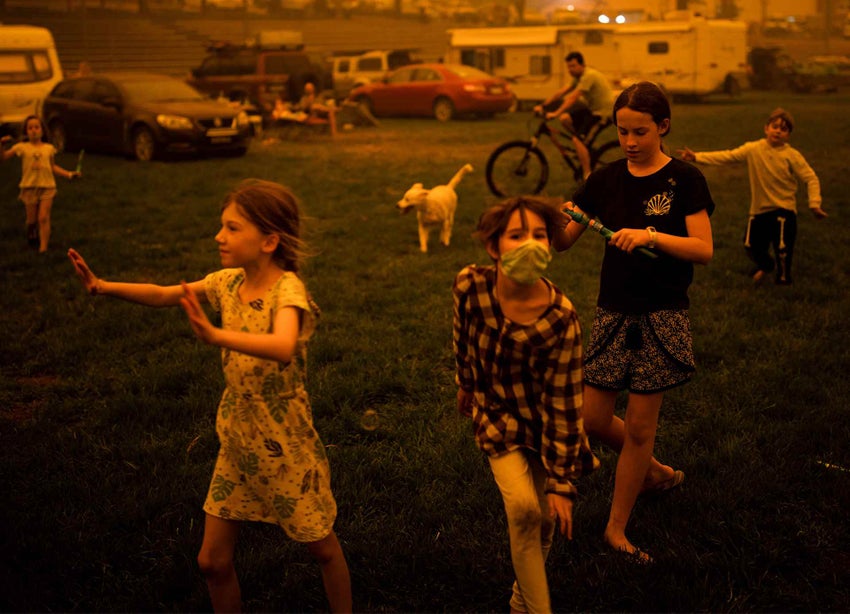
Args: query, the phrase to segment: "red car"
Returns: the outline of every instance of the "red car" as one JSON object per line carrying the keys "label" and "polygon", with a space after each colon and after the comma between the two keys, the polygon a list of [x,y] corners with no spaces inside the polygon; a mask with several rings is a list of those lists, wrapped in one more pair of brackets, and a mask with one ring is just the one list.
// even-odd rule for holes
{"label": "red car", "polygon": [[381,81],[371,83],[354,88],[349,95],[349,99],[364,107],[376,116],[432,116],[441,121],[447,121],[459,115],[470,114],[486,116],[508,111],[516,101],[507,82],[470,66],[434,63],[430,64],[416,64],[405,66],[393,72]]}

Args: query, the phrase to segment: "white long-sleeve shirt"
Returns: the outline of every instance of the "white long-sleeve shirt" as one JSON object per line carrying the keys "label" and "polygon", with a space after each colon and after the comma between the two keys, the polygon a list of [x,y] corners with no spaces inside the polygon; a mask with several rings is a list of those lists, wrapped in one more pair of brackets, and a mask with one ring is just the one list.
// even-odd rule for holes
{"label": "white long-sleeve shirt", "polygon": [[746,162],[748,166],[751,194],[750,215],[756,215],[781,208],[797,213],[796,193],[799,182],[806,184],[809,208],[820,208],[822,202],[819,181],[814,171],[806,161],[801,153],[786,143],[779,147],[773,147],[764,139],[748,142],[735,149],[695,153],[695,161],[700,164],[717,165]]}

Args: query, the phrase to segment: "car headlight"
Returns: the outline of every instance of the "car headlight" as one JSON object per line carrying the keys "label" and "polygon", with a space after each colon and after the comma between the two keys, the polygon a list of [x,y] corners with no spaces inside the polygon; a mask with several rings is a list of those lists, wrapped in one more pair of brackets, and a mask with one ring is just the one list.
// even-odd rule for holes
{"label": "car headlight", "polygon": [[240,111],[236,117],[236,122],[237,128],[241,128],[246,127],[250,125],[250,120],[248,114],[244,111]]}
{"label": "car headlight", "polygon": [[181,116],[162,114],[158,114],[156,118],[158,124],[164,128],[172,130],[191,130],[193,127],[192,121],[187,117]]}

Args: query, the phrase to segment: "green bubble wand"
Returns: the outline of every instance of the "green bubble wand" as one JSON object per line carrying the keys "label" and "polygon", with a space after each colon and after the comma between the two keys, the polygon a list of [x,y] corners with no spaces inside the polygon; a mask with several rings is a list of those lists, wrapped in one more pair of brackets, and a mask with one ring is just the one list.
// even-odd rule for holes
{"label": "green bubble wand", "polygon": [[81,174],[82,170],[82,164],[85,151],[84,149],[81,149],[79,153],[75,170],[76,173]]}
{"label": "green bubble wand", "polygon": [[[577,212],[573,210],[567,209],[563,211],[574,221],[586,226],[601,235],[606,239],[610,239],[614,232],[602,224],[597,220],[592,220],[582,213]],[[658,257],[658,255],[645,247],[640,246],[634,249],[645,256],[653,259]]]}

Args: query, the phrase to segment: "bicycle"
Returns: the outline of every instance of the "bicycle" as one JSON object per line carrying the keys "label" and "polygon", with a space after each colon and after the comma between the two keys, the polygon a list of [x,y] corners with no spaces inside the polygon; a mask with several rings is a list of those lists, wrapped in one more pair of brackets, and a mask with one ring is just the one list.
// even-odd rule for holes
{"label": "bicycle", "polygon": [[[571,137],[555,128],[551,127],[544,115],[530,140],[516,140],[503,143],[494,150],[487,161],[485,177],[489,188],[494,195],[501,197],[535,194],[540,193],[547,184],[549,177],[549,162],[544,152],[539,146],[543,137],[547,137],[561,155],[564,161],[572,171],[572,177],[578,185],[583,179],[583,171],[574,147],[559,140],[559,137]],[[600,168],[623,156],[618,138],[606,142],[597,147],[593,146],[597,138],[608,126],[613,125],[612,118],[603,118],[593,125],[584,142],[590,153],[591,171]]]}

